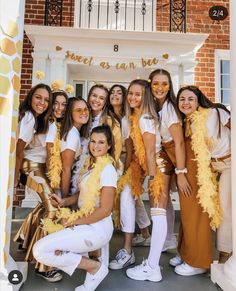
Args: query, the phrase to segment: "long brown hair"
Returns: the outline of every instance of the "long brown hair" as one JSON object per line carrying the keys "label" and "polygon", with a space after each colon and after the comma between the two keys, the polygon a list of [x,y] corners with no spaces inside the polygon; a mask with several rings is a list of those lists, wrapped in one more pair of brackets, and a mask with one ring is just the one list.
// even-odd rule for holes
{"label": "long brown hair", "polygon": [[[40,83],[31,88],[26,97],[20,105],[19,110],[19,121],[21,121],[27,111],[31,112],[33,115],[35,119],[35,124],[34,129],[35,127],[36,134],[42,134],[47,132],[48,130],[49,124],[49,120],[52,110],[52,93],[51,88],[47,85],[43,83]],[[48,91],[49,97],[49,101],[47,110],[46,110],[41,114],[37,116],[35,112],[32,107],[32,98],[35,93],[37,89],[44,89]]]}
{"label": "long brown hair", "polygon": [[122,97],[121,112],[120,111],[121,118],[125,116],[125,104],[127,96],[127,90],[123,85],[119,84],[116,84],[112,85],[112,86],[109,91],[107,104],[108,110],[110,110],[121,123],[120,117],[115,114],[114,109],[110,102],[110,97],[112,93],[113,89],[117,87],[120,88],[120,89],[122,93]]}
{"label": "long brown hair", "polygon": [[[89,110],[89,108],[87,103],[84,99],[75,97],[72,97],[68,99],[68,103],[63,121],[62,122],[60,136],[60,138],[66,141],[69,132],[73,126],[72,112],[74,105],[74,103],[82,101],[85,103]],[[88,137],[89,135],[89,131],[91,120],[91,114],[89,114],[89,119],[87,123],[81,126],[80,132],[82,137]]]}
{"label": "long brown hair", "polygon": [[[174,92],[172,79],[171,78],[170,74],[167,70],[163,69],[157,69],[153,71],[152,71],[150,75],[149,76],[149,80],[152,87],[153,79],[156,75],[163,75],[167,76],[169,84],[169,90],[166,96],[166,98],[167,102],[172,104],[174,108],[177,115],[179,116],[179,112],[177,107],[176,96]],[[151,91],[153,98],[157,104],[158,108],[158,112],[159,111],[161,110],[160,105],[159,105],[157,100],[154,98],[152,90]]]}
{"label": "long brown hair", "polygon": [[[132,85],[140,85],[143,89],[142,102],[140,110],[141,110],[141,114],[145,113],[154,119],[155,124],[159,123],[158,122],[158,116],[156,108],[156,105],[152,97],[150,89],[150,84],[147,80],[141,79],[136,79],[130,82],[127,92],[128,90],[128,93]],[[128,103],[128,99],[126,99],[126,107],[125,105],[126,111],[126,116],[128,120],[129,118],[129,117],[133,112],[134,110],[131,108],[130,107]]]}
{"label": "long brown hair", "polygon": [[205,95],[199,88],[193,85],[190,85],[182,87],[178,92],[177,97],[177,99],[178,109],[180,113],[183,120],[184,120],[185,116],[179,109],[179,102],[180,96],[183,91],[188,90],[194,93],[197,97],[198,103],[201,107],[206,108],[212,108],[216,109],[218,117],[218,127],[219,125],[218,131],[218,135],[220,138],[221,134],[221,119],[220,115],[219,108],[224,110],[225,111],[230,114],[230,112],[226,107],[226,106],[220,103],[214,103],[208,98]]}
{"label": "long brown hair", "polygon": [[102,110],[101,117],[101,121],[102,125],[107,123],[108,116],[110,116],[110,117],[112,121],[112,129],[115,125],[115,124],[119,123],[119,121],[116,117],[114,113],[110,110],[109,109],[107,105],[108,103],[108,99],[109,91],[107,87],[105,85],[101,84],[94,84],[90,89],[88,95],[88,104],[91,111],[92,113],[92,110],[90,104],[90,98],[94,90],[97,88],[104,90],[106,93],[106,98],[104,106]]}

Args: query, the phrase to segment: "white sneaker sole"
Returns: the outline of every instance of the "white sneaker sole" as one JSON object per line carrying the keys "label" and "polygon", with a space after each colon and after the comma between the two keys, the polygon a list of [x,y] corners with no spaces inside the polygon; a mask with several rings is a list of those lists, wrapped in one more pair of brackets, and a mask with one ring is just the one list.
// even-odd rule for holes
{"label": "white sneaker sole", "polygon": [[118,265],[113,264],[115,265],[109,264],[109,267],[108,265],[109,269],[114,270],[119,270],[127,267],[135,263],[135,258],[132,258],[132,259],[126,262],[126,263],[122,265],[120,265],[116,264]]}
{"label": "white sneaker sole", "polygon": [[197,270],[190,272],[186,273],[188,272],[181,271],[177,269],[176,271],[176,269],[174,270],[178,275],[185,276],[190,276],[203,274],[207,272],[206,270]]}
{"label": "white sneaker sole", "polygon": [[154,277],[153,275],[153,277],[141,276],[137,277],[132,275],[131,273],[130,275],[128,271],[127,273],[128,269],[126,272],[126,275],[130,278],[134,280],[143,281],[147,281],[158,282],[162,280],[162,276],[161,275],[159,276]]}

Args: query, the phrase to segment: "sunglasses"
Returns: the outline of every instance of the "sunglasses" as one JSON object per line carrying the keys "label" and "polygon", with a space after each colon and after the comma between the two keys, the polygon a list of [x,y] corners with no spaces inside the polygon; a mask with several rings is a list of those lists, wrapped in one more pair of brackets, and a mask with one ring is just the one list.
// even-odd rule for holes
{"label": "sunglasses", "polygon": [[89,110],[86,106],[84,109],[80,108],[74,109],[71,111],[74,113],[76,113],[80,115],[84,114],[88,114],[89,112]]}

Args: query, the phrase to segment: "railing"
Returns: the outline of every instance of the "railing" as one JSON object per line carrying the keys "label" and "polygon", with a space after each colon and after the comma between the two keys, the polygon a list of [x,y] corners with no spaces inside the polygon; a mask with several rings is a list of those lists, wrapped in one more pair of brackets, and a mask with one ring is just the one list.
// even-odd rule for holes
{"label": "railing", "polygon": [[[70,3],[70,26],[72,26],[72,12],[74,7],[75,15],[74,26],[82,28],[105,29],[140,31],[155,31],[186,32],[186,0],[116,0],[71,0]],[[63,0],[45,0],[45,25],[54,26],[63,26]]]}

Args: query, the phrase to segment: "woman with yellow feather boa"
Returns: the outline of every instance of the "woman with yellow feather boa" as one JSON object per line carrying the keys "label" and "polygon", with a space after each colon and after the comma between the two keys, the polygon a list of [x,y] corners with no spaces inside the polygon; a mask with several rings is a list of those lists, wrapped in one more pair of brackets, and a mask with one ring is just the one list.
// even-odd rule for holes
{"label": "woman with yellow feather boa", "polygon": [[[134,263],[135,259],[134,253],[132,249],[132,245],[139,246],[150,246],[150,235],[148,227],[150,224],[150,220],[148,216],[144,205],[140,195],[143,191],[142,184],[137,188],[137,181],[140,177],[137,176],[138,172],[137,164],[133,156],[133,144],[129,132],[129,124],[126,116],[125,115],[125,107],[127,95],[127,91],[125,87],[119,84],[115,84],[110,88],[109,95],[108,106],[113,113],[118,117],[121,124],[122,138],[122,149],[121,160],[124,165],[124,172],[121,177],[119,177],[114,210],[114,217],[115,227],[120,228],[124,234],[124,239],[123,248],[119,249],[114,259],[109,264],[109,268],[115,270],[124,268]],[[135,230],[135,220],[141,230],[141,234],[133,238]],[[135,192],[135,185],[137,190]]]}
{"label": "woman with yellow feather boa", "polygon": [[[208,269],[211,261],[211,246],[210,225],[213,230],[217,229],[217,248],[220,253],[219,262],[224,263],[229,257],[232,251],[232,225],[231,190],[231,159],[230,136],[230,113],[224,105],[212,102],[195,86],[187,86],[180,89],[177,96],[178,107],[183,116],[186,137],[187,167],[190,166],[188,177],[193,190],[189,198],[180,197],[182,229],[180,236],[179,247],[180,256],[183,261],[187,261],[192,266]],[[197,261],[195,254],[202,254]],[[216,180],[216,174],[219,181],[219,186]],[[182,273],[182,268],[176,270]]]}
{"label": "woman with yellow feather boa", "polygon": [[[36,193],[39,195],[41,202],[28,214],[20,228],[14,237],[14,241],[19,242],[23,249],[27,250],[25,260],[29,261],[33,261],[32,252],[32,247],[35,241],[36,240],[44,235],[39,226],[41,217],[54,217],[56,209],[51,204],[49,200],[49,196],[52,192],[50,188],[49,182],[46,176],[46,160],[47,156],[46,149],[46,140],[49,124],[49,119],[52,107],[53,109],[53,116],[56,109],[55,104],[58,100],[55,96],[53,97],[50,87],[45,84],[41,83],[31,88],[20,108],[19,137],[17,142],[16,153],[15,186],[18,182],[19,170],[22,170],[27,176],[27,185],[30,192]],[[47,266],[40,264],[37,261],[35,266],[36,274],[50,282],[56,282],[62,280],[62,274],[56,270],[49,269]],[[64,113],[63,109],[57,117],[62,117]]]}
{"label": "woman with yellow feather boa", "polygon": [[108,100],[108,96],[109,92],[107,88],[107,87],[102,84],[94,84],[89,91],[88,98],[88,103],[91,110],[92,116],[92,122],[91,129],[99,125],[103,125],[105,124],[109,125],[112,131],[113,136],[114,140],[114,146],[115,163],[116,161],[118,168],[119,166],[119,161],[122,149],[122,145],[121,132],[120,124],[113,112],[110,111],[107,106]]}
{"label": "woman with yellow feather boa", "polygon": [[146,175],[148,179],[149,193],[149,198],[151,209],[151,216],[153,223],[150,248],[148,259],[144,260],[141,265],[129,269],[125,272],[129,278],[136,280],[147,280],[157,282],[162,279],[159,263],[161,253],[166,238],[167,230],[166,210],[167,202],[167,195],[164,190],[163,180],[163,176],[159,167],[162,167],[157,158],[161,148],[161,143],[160,134],[158,128],[158,117],[155,109],[155,105],[152,97],[151,96],[149,82],[141,79],[136,79],[131,82],[128,88],[128,92],[126,106],[127,110],[126,113],[130,123],[130,136],[133,142],[135,155],[143,173],[140,177],[140,181],[136,181],[142,185],[143,179]]}
{"label": "woman with yellow feather boa", "polygon": [[[33,252],[36,259],[42,263],[50,266],[59,268],[70,275],[72,275],[76,268],[87,270],[85,281],[82,286],[78,286],[75,290],[86,290],[90,291],[95,290],[108,273],[108,269],[105,264],[82,255],[83,254],[100,248],[107,244],[111,238],[113,231],[113,225],[111,215],[116,190],[117,174],[113,164],[113,148],[112,135],[110,127],[106,125],[95,127],[92,131],[89,144],[90,158],[89,162],[85,168],[84,173],[80,181],[80,192],[68,197],[62,199],[53,193],[52,198],[52,204],[61,208],[58,215],[60,225],[45,221],[44,226],[49,232],[51,223],[52,227],[51,231],[58,230],[58,232],[52,233],[38,241],[34,246]],[[71,211],[67,208],[62,207],[78,204],[79,211]]]}

